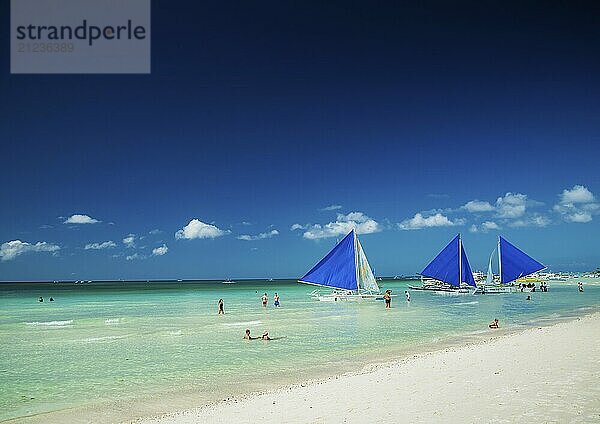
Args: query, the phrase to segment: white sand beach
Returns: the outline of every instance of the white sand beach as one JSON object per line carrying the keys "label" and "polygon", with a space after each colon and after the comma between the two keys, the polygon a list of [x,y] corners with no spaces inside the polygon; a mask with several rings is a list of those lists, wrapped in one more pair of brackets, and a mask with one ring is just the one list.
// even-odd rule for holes
{"label": "white sand beach", "polygon": [[600,422],[600,313],[584,317],[546,327],[536,327],[517,333],[497,335],[477,343],[413,356],[394,363],[366,369],[359,373],[229,400],[174,414],[136,421],[143,424],[226,423],[409,423],[503,423],[516,422],[539,423],[581,423]]}

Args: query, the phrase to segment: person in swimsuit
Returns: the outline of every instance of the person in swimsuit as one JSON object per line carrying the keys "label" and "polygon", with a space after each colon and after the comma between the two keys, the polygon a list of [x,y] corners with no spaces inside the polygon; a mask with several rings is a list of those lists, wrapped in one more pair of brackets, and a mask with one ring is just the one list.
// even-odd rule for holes
{"label": "person in swimsuit", "polygon": [[499,323],[498,319],[494,319],[494,321],[493,321],[489,324],[489,328],[492,329],[498,329],[499,327]]}
{"label": "person in swimsuit", "polygon": [[271,340],[267,331],[265,331],[262,336],[261,339],[264,340]]}
{"label": "person in swimsuit", "polygon": [[245,332],[245,334],[243,338],[246,340],[253,340],[258,338],[251,337],[250,330],[251,329],[246,329]]}
{"label": "person in swimsuit", "polygon": [[387,309],[391,308],[391,297],[390,290],[386,290],[384,296],[385,304],[385,308]]}
{"label": "person in swimsuit", "polygon": [[274,305],[275,307],[279,307],[280,305],[279,297],[277,293],[275,293],[274,298]]}
{"label": "person in swimsuit", "polygon": [[218,300],[218,315],[223,314],[224,314],[224,302],[222,298]]}
{"label": "person in swimsuit", "polygon": [[406,301],[409,302],[410,302],[410,293],[407,291],[405,291]]}
{"label": "person in swimsuit", "polygon": [[263,307],[267,307],[268,299],[267,293],[263,293],[265,294],[262,297],[262,305]]}
{"label": "person in swimsuit", "polygon": [[40,296],[38,300],[38,302],[43,302],[43,297]]}

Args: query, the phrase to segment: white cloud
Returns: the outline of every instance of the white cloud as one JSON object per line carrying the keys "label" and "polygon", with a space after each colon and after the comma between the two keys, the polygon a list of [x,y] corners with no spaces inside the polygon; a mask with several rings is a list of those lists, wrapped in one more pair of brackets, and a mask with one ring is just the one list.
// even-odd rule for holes
{"label": "white cloud", "polygon": [[145,255],[141,255],[137,253],[135,253],[132,255],[126,256],[126,260],[130,261],[135,260],[141,260],[146,259],[146,257]]}
{"label": "white cloud", "polygon": [[492,206],[489,202],[476,200],[473,200],[468,202],[460,208],[467,210],[467,211],[472,213],[493,211],[494,210],[494,206]]}
{"label": "white cloud", "polygon": [[535,215],[518,219],[509,223],[509,226],[514,227],[545,227],[549,225],[551,221],[548,217],[541,215],[537,214]]}
{"label": "white cloud", "polygon": [[156,235],[162,233],[162,231],[158,229],[154,229],[148,232],[150,233],[148,234],[152,235]]}
{"label": "white cloud", "polygon": [[197,219],[193,219],[182,229],[178,230],[175,234],[175,239],[195,239],[214,238],[222,236],[231,232],[228,230],[222,230],[214,225],[205,223]]}
{"label": "white cloud", "polygon": [[335,222],[331,222],[324,225],[316,224],[305,227],[306,231],[303,233],[303,237],[307,239],[316,239],[334,237],[345,235],[351,231],[354,228],[357,234],[368,234],[381,231],[381,227],[379,223],[367,216],[361,212],[352,212],[346,215],[338,214]]}
{"label": "white cloud", "polygon": [[592,215],[588,212],[578,212],[570,214],[566,218],[567,220],[574,223],[586,223],[592,221]]}
{"label": "white cloud", "polygon": [[91,217],[87,215],[81,214],[74,214],[68,218],[63,222],[66,224],[92,224],[100,222],[100,221]]}
{"label": "white cloud", "polygon": [[61,249],[59,246],[45,242],[39,242],[32,244],[19,240],[7,241],[0,246],[0,259],[3,261],[9,261],[22,254],[29,252],[55,252]]}
{"label": "white cloud", "polygon": [[268,232],[257,234],[259,235],[241,235],[237,237],[240,240],[250,241],[264,239],[271,238],[277,235],[279,235],[279,231],[275,229]]}
{"label": "white cloud", "polygon": [[440,213],[426,217],[424,217],[421,213],[417,213],[413,218],[407,219],[398,224],[398,228],[402,230],[416,230],[424,228],[437,227],[464,225],[466,220],[458,218],[453,221]]}
{"label": "white cloud", "polygon": [[561,195],[560,203],[563,204],[587,203],[591,203],[595,202],[595,198],[593,194],[584,186],[580,185],[576,185],[571,189],[564,189]]}
{"label": "white cloud", "polygon": [[528,200],[526,195],[518,193],[513,193],[507,192],[505,196],[497,198],[496,204],[497,216],[501,218],[518,218],[524,215],[526,210]]}
{"label": "white cloud", "polygon": [[164,255],[168,252],[168,248],[165,243],[162,246],[155,248],[152,251],[152,255],[155,256],[160,256]]}
{"label": "white cloud", "polygon": [[321,211],[332,211],[342,209],[342,206],[340,205],[334,205],[336,204],[332,205],[322,208]]}
{"label": "white cloud", "polygon": [[558,204],[554,205],[553,210],[561,215],[565,221],[575,223],[586,223],[592,221],[592,217],[600,211],[600,204],[595,203],[595,197],[592,192],[588,190],[585,186],[580,185],[576,185],[571,189],[564,189],[561,195],[559,195],[560,199]]}
{"label": "white cloud", "polygon": [[85,250],[99,250],[108,248],[112,248],[116,247],[116,243],[112,241],[105,241],[107,242],[98,243],[94,243],[86,244],[85,246]]}
{"label": "white cloud", "polygon": [[295,223],[290,228],[291,231],[299,230],[300,229],[304,229],[308,227],[308,226]]}
{"label": "white cloud", "polygon": [[469,228],[469,232],[476,233],[480,231],[486,233],[489,231],[494,230],[500,230],[500,226],[496,223],[492,221],[485,221],[478,226],[474,224]]}
{"label": "white cloud", "polygon": [[486,231],[493,230],[498,230],[500,229],[499,225],[492,221],[486,221],[481,224],[482,230]]}
{"label": "white cloud", "polygon": [[129,235],[123,238],[122,241],[124,245],[128,248],[132,248],[135,247],[136,235],[134,234],[129,234]]}

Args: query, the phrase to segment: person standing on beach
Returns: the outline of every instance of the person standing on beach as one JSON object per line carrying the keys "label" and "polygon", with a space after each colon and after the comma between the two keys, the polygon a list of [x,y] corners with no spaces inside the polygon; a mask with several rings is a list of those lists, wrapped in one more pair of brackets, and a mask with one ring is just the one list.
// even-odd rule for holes
{"label": "person standing on beach", "polygon": [[263,293],[265,294],[262,297],[262,305],[263,307],[267,307],[268,299],[267,293]]}
{"label": "person standing on beach", "polygon": [[218,315],[224,314],[224,302],[222,298],[218,300]]}
{"label": "person standing on beach", "polygon": [[384,296],[385,303],[385,307],[386,309],[390,309],[391,307],[391,294],[390,290],[386,290]]}
{"label": "person standing on beach", "polygon": [[280,300],[278,293],[275,293],[274,298],[274,306],[279,308],[280,304],[279,298]]}

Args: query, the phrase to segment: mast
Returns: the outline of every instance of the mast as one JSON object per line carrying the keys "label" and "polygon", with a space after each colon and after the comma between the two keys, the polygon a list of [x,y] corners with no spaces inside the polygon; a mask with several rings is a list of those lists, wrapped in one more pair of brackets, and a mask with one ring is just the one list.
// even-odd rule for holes
{"label": "mast", "polygon": [[352,231],[354,235],[354,254],[355,268],[356,288],[358,294],[360,290],[359,285],[359,273],[358,254],[357,237],[355,229],[352,230]]}
{"label": "mast", "polygon": [[498,238],[498,254],[499,272],[499,281],[501,285],[503,283],[502,278],[502,267],[501,254],[500,239],[500,235]]}
{"label": "mast", "polygon": [[458,234],[459,238],[459,282],[459,289],[462,282],[462,242],[460,237],[460,233]]}

